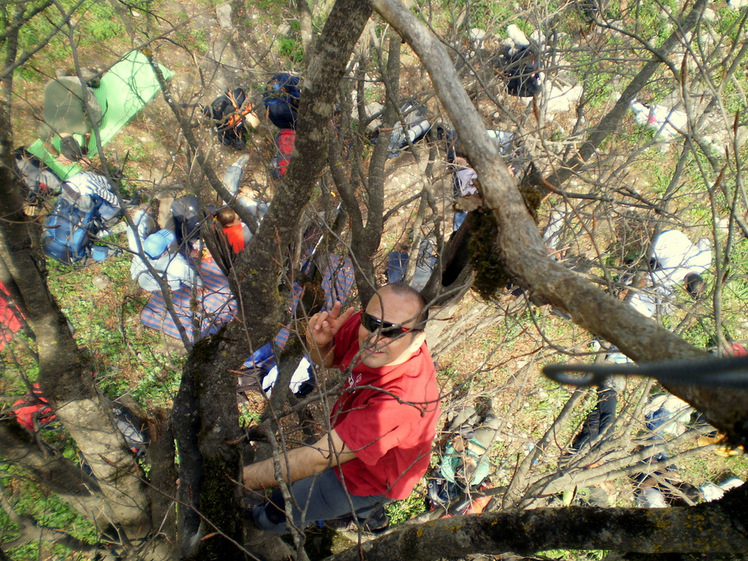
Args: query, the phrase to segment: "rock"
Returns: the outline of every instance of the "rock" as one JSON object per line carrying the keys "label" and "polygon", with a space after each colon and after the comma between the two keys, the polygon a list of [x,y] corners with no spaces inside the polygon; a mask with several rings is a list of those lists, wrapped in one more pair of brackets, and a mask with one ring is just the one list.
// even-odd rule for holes
{"label": "rock", "polygon": [[720,217],[717,221],[715,225],[717,230],[720,234],[726,235],[729,231],[729,218],[725,217]]}
{"label": "rock", "polygon": [[554,84],[548,94],[546,109],[547,113],[560,113],[569,111],[575,108],[583,93],[583,88],[579,85],[563,89]]}
{"label": "rock", "polygon": [[98,276],[93,279],[92,283],[96,289],[100,290],[104,290],[112,284],[111,279],[103,274],[102,276]]}
{"label": "rock", "polygon": [[[371,102],[365,106],[365,111],[367,118],[371,118],[374,115],[384,110],[384,106],[382,104],[375,102]],[[380,125],[379,119],[375,119],[367,125],[367,130],[372,131],[376,130]]]}
{"label": "rock", "polygon": [[469,32],[471,40],[478,43],[483,41],[486,37],[486,31],[482,29],[476,28],[472,28]]}
{"label": "rock", "polygon": [[225,30],[229,30],[233,28],[232,19],[232,8],[230,3],[226,3],[220,5],[216,7],[216,14],[218,22],[220,27]]}

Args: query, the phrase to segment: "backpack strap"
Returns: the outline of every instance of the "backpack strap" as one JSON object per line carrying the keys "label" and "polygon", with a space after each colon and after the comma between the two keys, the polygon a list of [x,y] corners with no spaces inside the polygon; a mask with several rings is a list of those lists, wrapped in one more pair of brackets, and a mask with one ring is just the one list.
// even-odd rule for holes
{"label": "backpack strap", "polygon": [[242,123],[247,115],[253,111],[253,106],[251,102],[247,101],[245,106],[242,108],[236,99],[232,91],[228,91],[226,95],[234,108],[235,112],[227,118],[227,128],[236,128]]}

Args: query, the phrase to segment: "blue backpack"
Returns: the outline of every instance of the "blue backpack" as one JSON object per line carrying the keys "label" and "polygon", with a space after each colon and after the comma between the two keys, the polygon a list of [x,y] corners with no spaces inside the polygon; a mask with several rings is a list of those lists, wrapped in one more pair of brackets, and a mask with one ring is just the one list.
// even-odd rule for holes
{"label": "blue backpack", "polygon": [[274,125],[281,129],[295,129],[298,115],[298,111],[301,92],[299,88],[299,78],[286,73],[282,73],[271,78],[266,85],[266,90],[263,95],[263,102],[267,110],[269,118]]}
{"label": "blue backpack", "polygon": [[42,235],[43,249],[45,254],[65,264],[71,264],[80,260],[88,255],[95,235],[100,230],[95,218],[101,202],[100,200],[87,212],[82,211],[75,205],[61,196],[45,222],[45,227]]}

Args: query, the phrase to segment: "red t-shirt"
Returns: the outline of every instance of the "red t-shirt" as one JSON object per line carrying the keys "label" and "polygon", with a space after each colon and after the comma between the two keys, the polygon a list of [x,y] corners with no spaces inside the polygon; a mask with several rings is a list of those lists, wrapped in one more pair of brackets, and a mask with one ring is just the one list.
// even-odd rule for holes
{"label": "red t-shirt", "polygon": [[[334,406],[331,416],[331,424],[345,444],[356,454],[356,458],[343,464],[336,471],[350,493],[359,496],[384,495],[392,499],[405,499],[428,469],[432,444],[439,415],[439,392],[433,360],[425,342],[412,358],[403,364],[389,367],[371,368],[361,364],[354,358],[359,351],[358,332],[361,316],[360,312],[351,317],[340,329],[335,337],[335,365],[345,371],[353,361],[353,367],[347,384]],[[385,391],[367,388],[353,389],[362,386],[375,386]]]}
{"label": "red t-shirt", "polygon": [[239,253],[245,248],[245,240],[243,228],[245,226],[241,223],[239,223],[234,225],[223,227],[223,230],[231,246],[234,253]]}

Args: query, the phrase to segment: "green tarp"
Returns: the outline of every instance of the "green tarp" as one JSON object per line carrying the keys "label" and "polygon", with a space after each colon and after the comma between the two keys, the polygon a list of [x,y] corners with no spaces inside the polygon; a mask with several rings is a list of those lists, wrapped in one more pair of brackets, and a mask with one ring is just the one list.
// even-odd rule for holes
{"label": "green tarp", "polygon": [[[161,89],[154,72],[145,55],[133,50],[102,76],[99,87],[93,90],[103,112],[103,119],[99,130],[102,146],[107,144]],[[82,170],[77,164],[61,165],[45,148],[42,140],[37,140],[27,150],[40,158],[56,174],[64,180]],[[97,155],[96,140],[92,133],[88,147],[88,158]],[[160,65],[161,72],[167,80],[174,73]],[[59,136],[51,140],[56,149],[60,148]],[[81,143],[83,138],[77,137]]]}

